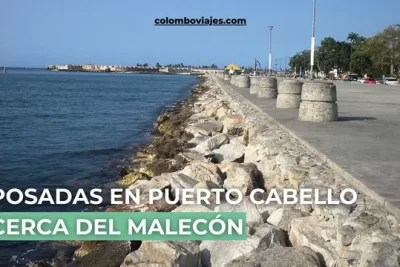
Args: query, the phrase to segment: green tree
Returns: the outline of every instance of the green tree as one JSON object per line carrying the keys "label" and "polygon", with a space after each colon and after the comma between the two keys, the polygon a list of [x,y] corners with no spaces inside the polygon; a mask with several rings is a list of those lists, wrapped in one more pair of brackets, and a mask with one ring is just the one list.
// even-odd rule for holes
{"label": "green tree", "polygon": [[144,62],[143,67],[148,67],[148,63],[145,63]]}
{"label": "green tree", "polygon": [[289,66],[294,70],[296,70],[296,72],[300,72],[300,68],[302,71],[302,72],[307,71],[310,69],[310,57],[311,53],[310,50],[303,50],[292,57],[289,62]]}
{"label": "green tree", "polygon": [[355,73],[356,73],[361,76],[372,72],[372,61],[368,54],[367,54],[361,49],[357,49],[359,50],[355,50],[351,56],[350,67],[351,71]]}
{"label": "green tree", "polygon": [[161,66],[157,61],[156,66],[157,68],[161,68]]}

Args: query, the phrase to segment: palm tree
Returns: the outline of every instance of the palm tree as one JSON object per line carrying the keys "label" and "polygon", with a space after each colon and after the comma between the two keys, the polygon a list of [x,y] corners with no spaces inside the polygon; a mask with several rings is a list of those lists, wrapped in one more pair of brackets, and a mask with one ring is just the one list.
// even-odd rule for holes
{"label": "palm tree", "polygon": [[351,41],[352,43],[357,41],[359,38],[359,34],[352,32],[348,34],[347,40]]}
{"label": "palm tree", "polygon": [[[353,46],[354,44],[359,42],[360,38],[359,34],[352,32],[348,34],[347,40],[349,40],[351,44],[350,47],[351,45],[351,50],[350,57],[350,59],[353,53]],[[351,72],[351,67],[350,69]],[[349,65],[351,66],[351,64]]]}

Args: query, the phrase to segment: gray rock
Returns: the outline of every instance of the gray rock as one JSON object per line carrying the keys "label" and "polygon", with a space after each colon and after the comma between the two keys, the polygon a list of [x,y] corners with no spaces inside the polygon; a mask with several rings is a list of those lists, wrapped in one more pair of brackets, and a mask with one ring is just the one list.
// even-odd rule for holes
{"label": "gray rock", "polygon": [[214,159],[216,159],[217,163],[232,162],[236,162],[243,161],[244,154],[245,150],[246,147],[242,144],[234,144],[231,143],[223,145],[221,147],[217,149],[212,151]]}
{"label": "gray rock", "polygon": [[243,164],[235,163],[231,163],[229,167],[226,170],[226,178],[224,182],[224,188],[229,189],[239,189],[244,196],[250,194],[252,190],[258,187],[258,183],[261,179],[260,174],[255,164],[249,163]]}
{"label": "gray rock", "polygon": [[355,260],[360,260],[361,258],[361,253],[358,251],[351,250],[347,250],[342,254],[341,259],[342,259],[350,261]]}
{"label": "gray rock", "polygon": [[131,185],[129,187],[130,190],[135,191],[136,189],[140,190],[141,195],[142,194],[148,194],[151,189],[163,189],[170,186],[172,178],[175,174],[173,173],[168,173],[158,176],[154,177],[150,180],[137,180]]}
{"label": "gray rock", "polygon": [[228,267],[294,267],[321,267],[317,254],[307,247],[299,248],[279,247],[264,250],[260,249],[244,255],[236,259],[231,261],[224,266]]}
{"label": "gray rock", "polygon": [[205,163],[209,162],[204,156],[204,155],[194,151],[186,151],[180,153],[175,157],[178,161],[183,163],[184,164],[188,162],[197,161],[203,162]]}
{"label": "gray rock", "polygon": [[99,249],[89,253],[81,258],[72,262],[67,265],[67,267],[119,267],[123,261],[123,260],[131,251],[131,241],[113,241],[109,242],[103,246]]}
{"label": "gray rock", "polygon": [[227,203],[224,203],[215,207],[214,211],[217,212],[246,212],[246,224],[252,226],[263,222],[263,218],[259,212],[255,204],[250,201],[249,199],[245,198],[244,197],[243,201],[236,205],[232,205]]}
{"label": "gray rock", "polygon": [[338,254],[335,249],[330,242],[326,242],[321,236],[321,230],[324,229],[334,228],[335,227],[328,222],[318,220],[315,216],[309,216],[308,217],[298,218],[291,221],[289,228],[289,239],[292,245],[297,248],[302,247],[307,247],[311,248],[314,252],[319,253],[323,258],[325,260],[326,266],[336,266],[335,264],[338,262],[339,258]]}
{"label": "gray rock", "polygon": [[229,139],[228,135],[224,134],[218,134],[214,136],[213,136],[205,141],[196,146],[193,150],[194,151],[204,155],[207,155],[212,154],[212,151],[219,148],[220,147],[225,144],[229,143]]}
{"label": "gray rock", "polygon": [[269,188],[272,187],[280,181],[281,173],[279,169],[276,164],[275,158],[272,158],[266,157],[256,163],[256,165],[258,169],[261,173],[263,177],[264,182]]}
{"label": "gray rock", "polygon": [[[208,199],[209,203],[200,203],[203,205],[212,210],[214,210],[217,205],[217,201],[221,201],[225,200],[225,194],[224,190],[218,185],[210,181],[202,181],[195,185],[194,188],[197,194],[197,190],[205,190],[209,191],[210,195]],[[212,191],[212,189],[222,189],[218,191],[219,193]]]}
{"label": "gray rock", "polygon": [[200,267],[200,260],[201,262],[199,245],[193,241],[144,241],[138,250],[128,254],[120,267],[174,267],[187,266]]}
{"label": "gray rock", "polygon": [[278,246],[286,246],[285,235],[282,231],[272,226],[265,224],[261,224],[249,229],[250,236],[246,240],[240,241],[203,241],[200,246],[202,253],[202,263],[203,267],[220,266],[227,266],[226,264],[231,260],[258,249],[264,250]]}
{"label": "gray rock", "polygon": [[171,181],[171,186],[174,192],[176,190],[189,189],[193,188],[198,182],[199,181],[195,180],[188,176],[180,173],[174,176]]}
{"label": "gray rock", "polygon": [[199,161],[195,161],[185,167],[180,173],[188,176],[198,181],[211,181],[216,184],[220,185],[224,184],[221,177],[223,173],[214,165],[204,163]]}
{"label": "gray rock", "polygon": [[284,148],[274,143],[269,141],[268,138],[263,138],[266,140],[262,140],[262,138],[258,137],[258,139],[253,141],[246,146],[245,157],[245,162],[252,162],[254,163],[264,159],[270,156],[275,156],[279,154]]}
{"label": "gray rock", "polygon": [[343,226],[338,230],[337,239],[340,240],[340,241],[343,246],[347,246],[351,245],[352,242],[355,237],[356,234],[354,230],[351,226],[347,225],[348,226]]}
{"label": "gray rock", "polygon": [[286,231],[287,231],[290,223],[293,219],[309,216],[310,216],[310,214],[303,212],[299,210],[282,207],[284,208],[280,208],[275,211],[271,213],[267,220],[268,223]]}
{"label": "gray rock", "polygon": [[239,132],[243,131],[245,123],[245,117],[241,115],[228,115],[226,116],[225,116],[222,122],[223,126],[223,133],[228,133],[232,134],[235,132]]}
{"label": "gray rock", "polygon": [[221,132],[223,128],[223,124],[221,122],[215,121],[208,121],[206,122],[199,123],[197,124],[188,126],[185,130],[185,131],[194,135],[195,136],[199,134],[208,136],[209,135],[213,132]]}
{"label": "gray rock", "polygon": [[189,144],[197,145],[205,141],[210,138],[210,136],[202,134],[198,134],[194,135],[194,139],[193,137],[192,139],[188,141],[188,145]]}

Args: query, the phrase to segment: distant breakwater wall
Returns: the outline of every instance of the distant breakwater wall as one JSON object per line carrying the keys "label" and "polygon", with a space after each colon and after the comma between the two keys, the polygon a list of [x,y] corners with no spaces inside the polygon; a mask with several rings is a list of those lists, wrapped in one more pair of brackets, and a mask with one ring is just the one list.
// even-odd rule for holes
{"label": "distant breakwater wall", "polygon": [[98,65],[76,65],[68,64],[66,65],[50,65],[46,66],[47,71],[48,70],[62,71],[81,72],[140,72],[153,73],[157,73],[159,72],[159,68],[154,67],[134,66],[120,66]]}
{"label": "distant breakwater wall", "polygon": [[194,75],[211,74],[215,74],[224,71],[219,69],[203,68],[179,67],[161,67],[139,66],[127,66],[105,65],[98,65],[86,64],[80,65],[68,64],[63,65],[50,65],[46,66],[46,70],[60,71],[79,72],[104,72],[137,73],[149,73],[172,74],[189,74]]}

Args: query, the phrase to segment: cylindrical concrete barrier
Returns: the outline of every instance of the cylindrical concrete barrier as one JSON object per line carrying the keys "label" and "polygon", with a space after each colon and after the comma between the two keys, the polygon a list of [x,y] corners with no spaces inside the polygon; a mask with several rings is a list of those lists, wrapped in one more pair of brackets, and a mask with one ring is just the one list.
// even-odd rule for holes
{"label": "cylindrical concrete barrier", "polygon": [[277,82],[276,78],[270,77],[262,77],[259,82],[258,86],[259,86],[257,94],[258,97],[263,98],[267,98],[272,99],[277,97]]}
{"label": "cylindrical concrete barrier", "polygon": [[287,79],[280,82],[278,88],[278,95],[276,104],[276,108],[297,109],[299,108],[301,100],[301,94],[303,83],[297,80],[291,80]]}
{"label": "cylindrical concrete barrier", "polygon": [[249,76],[242,75],[238,75],[240,76],[237,76],[236,82],[236,86],[240,88],[249,88],[250,86],[250,80]]}
{"label": "cylindrical concrete barrier", "polygon": [[236,85],[236,81],[238,76],[236,75],[232,75],[231,77],[230,84],[234,85],[235,87]]}
{"label": "cylindrical concrete barrier", "polygon": [[224,74],[224,80],[229,81],[230,81],[230,75],[228,74]]}
{"label": "cylindrical concrete barrier", "polygon": [[251,76],[250,79],[250,94],[256,94],[258,93],[260,78],[261,80],[261,76]]}
{"label": "cylindrical concrete barrier", "polygon": [[310,82],[303,85],[301,96],[301,101],[299,109],[299,120],[302,121],[319,122],[338,121],[338,108],[336,102],[337,100],[336,87],[333,83],[321,82]]}

